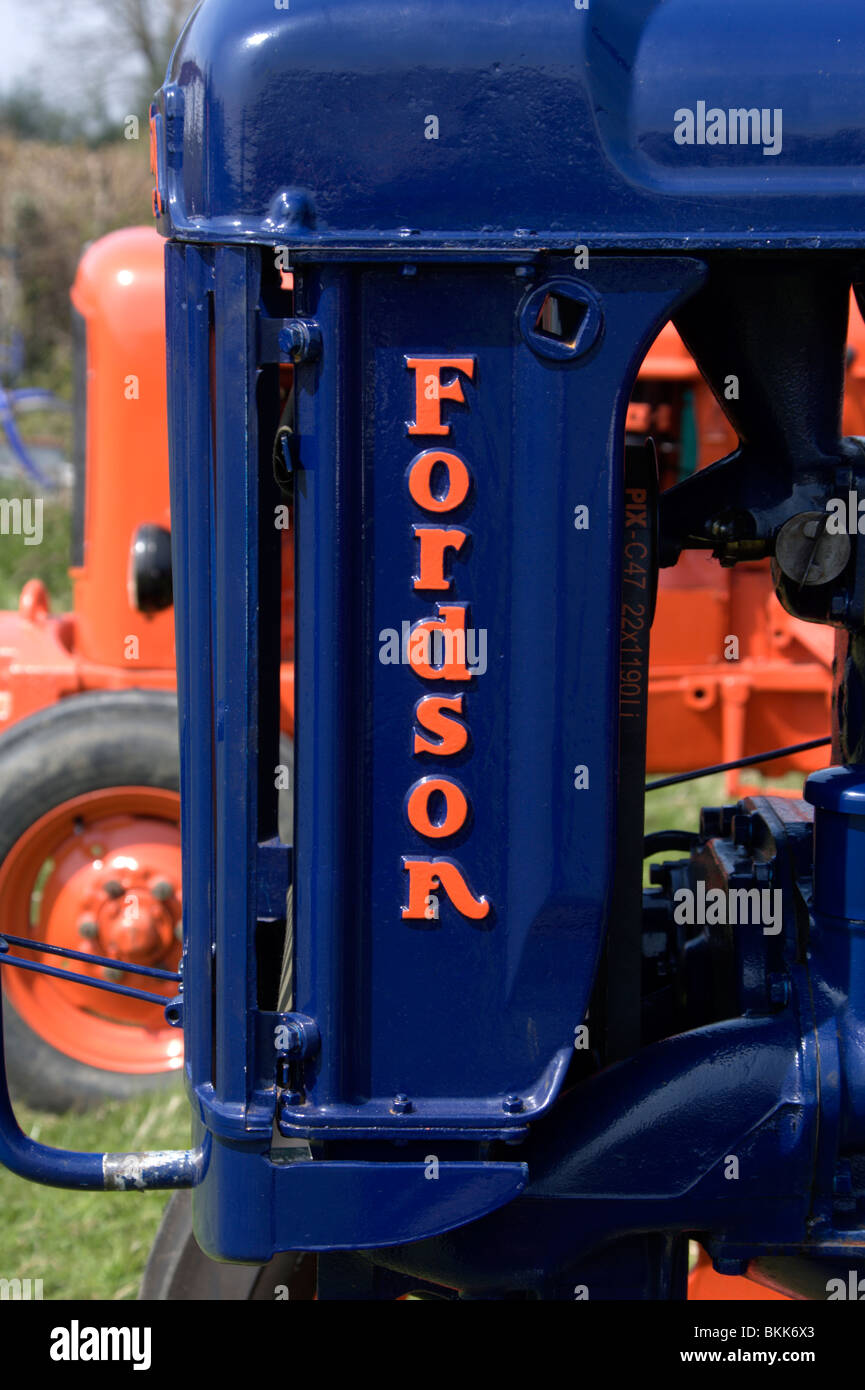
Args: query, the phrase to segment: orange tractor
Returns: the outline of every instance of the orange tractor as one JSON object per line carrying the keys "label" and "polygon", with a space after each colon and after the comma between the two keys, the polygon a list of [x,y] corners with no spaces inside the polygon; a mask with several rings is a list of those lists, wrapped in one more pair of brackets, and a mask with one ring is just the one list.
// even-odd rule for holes
{"label": "orange tractor", "polygon": [[[150,228],[134,228],[101,238],[84,253],[72,292],[78,347],[76,481],[73,515],[73,612],[53,616],[45,586],[36,579],[25,585],[17,612],[0,613],[0,915],[5,924],[80,953],[80,973],[111,978],[111,967],[87,962],[93,955],[176,969],[182,924],[173,615],[171,594],[162,241]],[[649,771],[678,772],[825,735],[829,725],[830,629],[791,619],[776,601],[765,561],[719,572],[705,552],[687,552],[675,569],[661,571],[659,605],[652,633],[648,752]],[[4,975],[9,1066],[18,1094],[42,1108],[63,1109],[153,1086],[178,1071],[182,1062],[176,1031],[154,1020],[154,1011],[132,996],[95,992],[40,974],[15,971]],[[643,365],[628,411],[629,435],[656,439],[663,487],[734,447],[730,428],[671,324],[661,332]],[[282,766],[289,779],[293,725],[293,565],[289,530],[285,531],[281,692]],[[865,328],[852,309],[845,430],[865,432]],[[810,770],[822,761],[819,751],[774,764],[779,771]],[[743,792],[735,772],[727,783],[731,796]]]}

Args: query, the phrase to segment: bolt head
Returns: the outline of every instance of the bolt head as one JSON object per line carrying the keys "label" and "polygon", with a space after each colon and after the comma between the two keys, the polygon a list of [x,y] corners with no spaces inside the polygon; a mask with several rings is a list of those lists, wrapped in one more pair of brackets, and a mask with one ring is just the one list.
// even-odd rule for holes
{"label": "bolt head", "polygon": [[182,919],[178,919],[174,928],[174,934],[177,941],[182,941],[183,937],[183,924]]}
{"label": "bolt head", "polygon": [[524,1107],[522,1099],[518,1095],[512,1094],[508,1094],[502,1103],[502,1107],[505,1113],[512,1114],[520,1113]]}
{"label": "bolt head", "polygon": [[124,978],[124,972],[110,967],[103,967],[100,973],[106,980],[117,983],[121,982]]}
{"label": "bolt head", "polygon": [[174,887],[168,880],[160,879],[151,884],[151,893],[157,900],[165,902],[174,896]]}
{"label": "bolt head", "polygon": [[79,936],[85,939],[90,940],[96,939],[98,935],[98,925],[96,921],[91,919],[86,919],[78,923],[78,932]]}
{"label": "bolt head", "polygon": [[123,885],[118,879],[109,879],[103,885],[103,890],[111,899],[116,899],[124,895],[125,890]]}
{"label": "bolt head", "polygon": [[405,1094],[399,1093],[394,1098],[391,1108],[392,1112],[396,1114],[407,1114],[412,1112],[413,1108],[412,1103]]}

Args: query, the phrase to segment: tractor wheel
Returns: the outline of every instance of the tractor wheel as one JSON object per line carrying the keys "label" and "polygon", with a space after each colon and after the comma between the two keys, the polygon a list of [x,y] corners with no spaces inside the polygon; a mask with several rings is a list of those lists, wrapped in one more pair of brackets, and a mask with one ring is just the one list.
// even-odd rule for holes
{"label": "tractor wheel", "polygon": [[[181,912],[177,698],[169,692],[90,693],[72,697],[23,720],[0,739],[0,932],[175,971],[180,958]],[[7,966],[2,969],[7,1067],[12,1095],[35,1107],[53,1111],[77,1110],[172,1083],[182,1067],[182,1036],[166,1024],[161,1006]],[[14,954],[60,967],[84,976],[115,978],[108,969],[14,948]],[[170,999],[176,991],[174,984],[139,977],[115,977]]]}
{"label": "tractor wheel", "polygon": [[264,1266],[226,1264],[212,1260],[202,1252],[195,1239],[192,1228],[192,1205],[190,1193],[184,1191],[174,1194],[167,1206],[147,1263],[139,1295],[144,1301],[208,1301],[212,1300],[253,1301],[312,1301],[315,1296],[315,1256],[294,1252],[280,1254]]}

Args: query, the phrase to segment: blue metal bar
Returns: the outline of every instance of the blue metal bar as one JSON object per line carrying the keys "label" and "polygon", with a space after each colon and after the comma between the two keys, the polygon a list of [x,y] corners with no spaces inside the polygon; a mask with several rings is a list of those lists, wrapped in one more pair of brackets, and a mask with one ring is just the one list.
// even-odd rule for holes
{"label": "blue metal bar", "polygon": [[[214,718],[212,675],[211,587],[213,531],[213,452],[210,401],[210,318],[212,279],[211,251],[169,244],[166,248],[166,291],[171,327],[167,340],[168,366],[168,414],[173,460],[170,472],[175,619],[181,772],[183,896],[186,929],[185,996],[185,1069],[195,1089],[212,1084],[212,995],[217,964],[213,959],[214,799],[213,776]],[[193,373],[196,389],[187,388],[187,372]]]}
{"label": "blue metal bar", "polygon": [[69,402],[64,400],[51,391],[44,388],[32,387],[28,388],[16,388],[8,392],[13,405],[40,405],[46,409],[56,410],[62,412],[69,412],[72,408]]}
{"label": "blue metal bar", "polygon": [[50,491],[52,485],[32,458],[18,430],[14,417],[13,405],[9,394],[0,383],[0,426],[4,430],[11,450],[27,473],[41,486]]}
{"label": "blue metal bar", "polygon": [[220,973],[215,1002],[216,1059],[214,1086],[217,1102],[246,1105],[250,1099],[251,1053],[248,1019],[256,1004],[253,942],[256,923],[258,691],[258,437],[256,391],[256,312],[259,290],[259,253],[237,248],[215,249],[213,412],[215,433],[214,481],[216,562],[213,587],[214,701],[217,714],[215,753],[216,860],[214,886],[216,961]]}
{"label": "blue metal bar", "polygon": [[197,1149],[137,1154],[88,1153],[52,1148],[30,1139],[20,1128],[9,1097],[4,1054],[2,1016],[2,991],[0,991],[0,1163],[23,1179],[62,1188],[91,1190],[146,1189],[169,1189],[193,1187],[202,1181],[209,1163],[211,1141],[208,1134]]}
{"label": "blue metal bar", "polygon": [[107,967],[127,973],[179,983],[181,979],[179,972],[168,971],[160,968],[134,964],[109,957],[83,952],[46,943],[3,933],[0,937],[0,954],[4,951],[6,943],[22,948],[59,956],[64,958]]}
{"label": "blue metal bar", "polygon": [[[359,433],[351,416],[355,385],[350,376],[358,351],[352,312],[353,278],[350,269],[329,269],[321,275],[313,308],[326,346],[320,360],[296,370],[302,484],[296,500],[297,586],[296,590],[295,797],[304,814],[297,818],[295,855],[305,870],[295,876],[296,1008],[313,1011],[323,1039],[316,1083],[316,1100],[321,1106],[344,1101],[353,1089],[346,1070],[358,1065],[363,1050],[347,1043],[345,996],[350,940],[346,940],[347,923],[356,931],[358,888],[364,877],[357,853],[356,795],[352,791],[351,747],[358,696],[351,666],[357,619],[355,604],[359,526],[356,494],[360,478]],[[349,1029],[363,1035],[362,998]],[[323,648],[340,659],[322,658]],[[369,1082],[363,1077],[357,1085],[362,1092]]]}
{"label": "blue metal bar", "polygon": [[170,1001],[167,997],[153,994],[127,986],[98,979],[55,968],[38,962],[27,961],[15,956],[0,953],[0,966],[9,965],[36,973],[40,973],[59,980],[103,990],[165,1007]]}

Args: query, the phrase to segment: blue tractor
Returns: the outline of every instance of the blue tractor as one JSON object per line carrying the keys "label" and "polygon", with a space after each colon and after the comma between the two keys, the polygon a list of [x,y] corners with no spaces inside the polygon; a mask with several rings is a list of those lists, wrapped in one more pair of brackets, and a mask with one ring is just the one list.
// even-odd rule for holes
{"label": "blue tractor", "polygon": [[[865,447],[839,434],[849,293],[865,283],[865,12],[841,0],[590,0],[291,0],[202,0],[179,42],[153,112],[157,223],[165,236],[173,543],[182,769],[184,952],[167,1018],[183,1028],[194,1136],[189,1152],[149,1155],[56,1153],[22,1136],[0,1091],[0,1158],[25,1177],[77,1187],[190,1187],[192,1204],[173,1201],[151,1268],[150,1292],[180,1297],[192,1235],[205,1256],[193,1287],[256,1296],[264,1278],[320,1299],[683,1299],[689,1238],[701,1241],[721,1273],[749,1273],[801,1296],[827,1299],[831,1281],[865,1274],[865,546],[858,545]],[[656,576],[689,549],[710,550],[723,566],[770,556],[778,596],[790,614],[835,628],[837,651],[830,765],[807,779],[801,799],[758,797],[705,811],[693,831],[644,836],[646,686]],[[625,448],[626,404],[645,352],[672,319],[740,439],[735,452],[660,494],[652,445]],[[295,533],[296,712],[292,843],[278,836],[280,540],[287,517]],[[26,945],[6,936],[2,963],[21,964]],[[644,857],[669,851],[644,888]]]}

